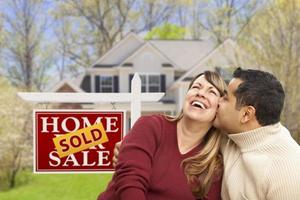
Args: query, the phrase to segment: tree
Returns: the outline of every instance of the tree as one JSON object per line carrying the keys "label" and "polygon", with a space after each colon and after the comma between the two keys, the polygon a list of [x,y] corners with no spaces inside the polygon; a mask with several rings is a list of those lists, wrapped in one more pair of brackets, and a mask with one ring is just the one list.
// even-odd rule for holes
{"label": "tree", "polygon": [[[0,130],[0,188],[12,188],[15,186],[16,180],[17,175],[22,168],[26,164],[26,160],[29,153],[31,154],[32,142],[32,130],[31,126],[32,122],[31,119],[32,111],[32,107],[28,104],[23,101],[19,98],[16,98],[17,89],[11,85],[9,81],[3,77],[0,77],[0,117],[1,119]],[[31,158],[31,155],[28,156]]]}
{"label": "tree", "polygon": [[257,62],[257,65],[270,69],[282,82],[286,94],[285,105],[282,117],[283,122],[291,131],[295,139],[300,143],[300,95],[299,97],[300,89],[300,35],[298,34],[300,31],[300,2],[297,0],[279,0],[269,3],[267,7],[263,9],[256,15],[240,37],[241,44],[250,52]]}
{"label": "tree", "polygon": [[41,90],[45,83],[46,71],[50,66],[52,61],[51,57],[52,53],[47,51],[52,50],[44,41],[45,32],[48,25],[44,14],[47,10],[47,6],[42,0],[14,0],[6,2],[7,8],[3,15],[5,34],[5,45],[3,57],[6,74],[15,85],[31,90],[36,89]]}
{"label": "tree", "polygon": [[176,12],[176,10],[181,3],[182,0],[146,0],[142,1],[137,1],[136,5],[136,9],[131,13],[136,15],[136,20],[132,20],[133,24],[131,24],[138,33],[153,30],[151,29],[155,27],[168,22],[173,18]]}
{"label": "tree", "polygon": [[52,13],[55,17],[57,22],[56,36],[60,45],[58,47],[59,52],[66,56],[65,58],[68,65],[75,70],[75,66],[88,67],[112,47],[114,43],[122,38],[128,19],[130,10],[136,0],[113,0],[109,1],[103,0],[90,0],[86,1],[80,0],[65,0],[57,3]]}
{"label": "tree", "polygon": [[146,34],[145,38],[146,40],[155,39],[163,39],[167,40],[178,39],[184,39],[185,34],[186,32],[185,28],[177,26],[177,25],[166,23],[159,27],[154,27],[151,31]]}
{"label": "tree", "polygon": [[191,5],[187,11],[190,16],[185,18],[191,19],[189,23],[193,39],[198,39],[207,35],[211,37],[219,44],[229,37],[236,39],[239,34],[247,25],[251,20],[252,16],[255,14],[258,7],[262,7],[264,4],[261,0],[259,5],[257,0],[250,1],[246,0],[214,0],[210,3],[206,0],[198,1],[200,0],[193,0]]}
{"label": "tree", "polygon": [[[67,0],[63,1],[59,1],[54,9],[53,14],[57,20],[57,25],[56,34],[59,42],[58,51],[65,56],[64,60],[61,60],[59,68],[63,68],[69,70],[74,74],[78,74],[78,70],[81,67],[85,68],[90,66],[100,57],[106,52],[117,42],[123,38],[125,34],[131,31],[138,33],[151,30],[154,27],[168,21],[175,12],[176,0],[142,0],[144,1],[136,0]],[[63,63],[68,66],[62,67]]]}
{"label": "tree", "polygon": [[81,63],[76,62],[72,62],[72,58],[71,60],[68,55],[69,55],[68,51],[70,51],[72,45],[70,40],[69,33],[71,33],[69,24],[65,24],[65,19],[63,18],[58,22],[57,23],[57,27],[55,30],[55,35],[57,39],[56,54],[55,52],[56,60],[55,67],[58,73],[59,79],[60,80],[62,80],[67,77],[68,73],[70,75],[74,75],[78,72],[78,68],[77,64],[81,64],[79,66],[86,65]]}

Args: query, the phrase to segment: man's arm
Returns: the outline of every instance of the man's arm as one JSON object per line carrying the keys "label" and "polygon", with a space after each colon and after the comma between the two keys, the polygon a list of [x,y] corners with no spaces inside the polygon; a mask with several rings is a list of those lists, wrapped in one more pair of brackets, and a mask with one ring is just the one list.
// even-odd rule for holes
{"label": "man's arm", "polygon": [[295,158],[294,162],[288,160],[284,161],[284,159],[274,164],[269,171],[268,176],[267,174],[268,187],[266,197],[266,199],[271,200],[278,200],[285,199],[294,200],[298,200],[300,196],[300,163],[299,158]]}

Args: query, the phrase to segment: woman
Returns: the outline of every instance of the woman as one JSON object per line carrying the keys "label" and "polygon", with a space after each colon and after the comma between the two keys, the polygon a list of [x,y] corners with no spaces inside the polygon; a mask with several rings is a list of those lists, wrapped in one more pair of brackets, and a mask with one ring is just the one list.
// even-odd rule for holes
{"label": "woman", "polygon": [[175,118],[159,115],[154,115],[140,118],[135,124],[128,135],[123,140],[115,173],[105,192],[99,195],[98,200],[114,200],[121,199],[127,200],[136,199],[140,200],[149,199],[157,200],[168,199],[176,200],[203,199],[220,199],[221,182],[222,172],[222,159],[219,150],[221,139],[220,133],[212,125],[218,106],[219,98],[224,95],[226,85],[220,76],[214,72],[206,71],[194,78],[190,85],[186,95],[182,111],[179,116]]}

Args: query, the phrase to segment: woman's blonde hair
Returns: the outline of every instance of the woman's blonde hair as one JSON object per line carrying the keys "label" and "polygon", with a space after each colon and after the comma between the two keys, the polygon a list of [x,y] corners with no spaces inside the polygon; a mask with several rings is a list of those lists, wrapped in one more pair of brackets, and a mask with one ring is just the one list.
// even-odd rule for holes
{"label": "woman's blonde hair", "polygon": [[[212,126],[205,136],[203,142],[203,147],[200,152],[193,156],[185,159],[181,162],[183,167],[189,183],[192,187],[192,191],[195,197],[200,198],[205,198],[214,179],[221,177],[223,172],[223,168],[222,157],[219,150],[221,142],[221,134],[219,130]],[[188,89],[190,89],[196,79],[202,75],[204,75],[205,79],[216,88],[220,93],[222,97],[225,92],[226,88],[226,84],[218,73],[210,71],[206,71],[198,75],[192,80],[190,84]],[[178,116],[174,117],[167,116],[167,119],[171,121],[179,121],[183,116],[183,111],[181,111]]]}

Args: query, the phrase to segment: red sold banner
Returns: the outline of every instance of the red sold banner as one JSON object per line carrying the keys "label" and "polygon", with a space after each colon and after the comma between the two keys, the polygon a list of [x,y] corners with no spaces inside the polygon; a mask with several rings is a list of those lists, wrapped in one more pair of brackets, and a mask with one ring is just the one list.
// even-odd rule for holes
{"label": "red sold banner", "polygon": [[112,165],[113,149],[116,143],[122,140],[124,133],[125,115],[124,111],[70,110],[34,110],[34,172],[39,173],[53,173],[76,172],[109,172],[114,170]]}

